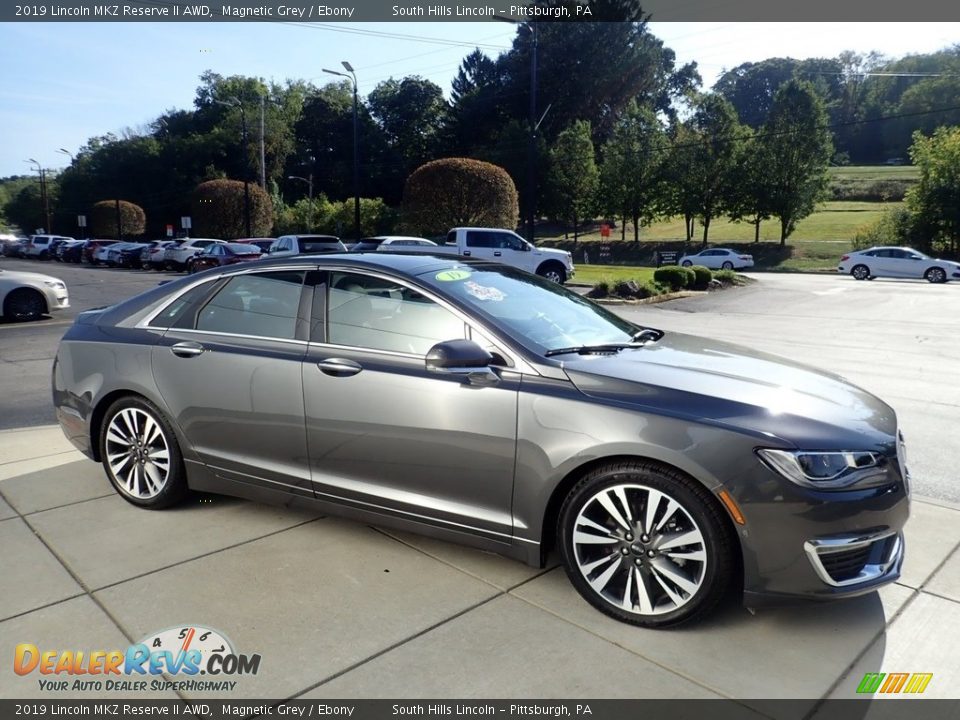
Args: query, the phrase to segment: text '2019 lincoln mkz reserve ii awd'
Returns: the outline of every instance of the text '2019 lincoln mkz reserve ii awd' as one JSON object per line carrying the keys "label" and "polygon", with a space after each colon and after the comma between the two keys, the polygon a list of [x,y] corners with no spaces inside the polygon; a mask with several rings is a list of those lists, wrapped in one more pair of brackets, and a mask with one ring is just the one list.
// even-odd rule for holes
{"label": "text '2019 lincoln mkz reserve ii awd'", "polygon": [[898,579],[904,552],[902,529],[908,515],[909,477],[896,415],[887,404],[836,375],[723,342],[638,326],[558,285],[516,269],[485,262],[418,254],[373,253],[288,257],[220,268],[176,280],[110,307],[81,314],[62,340],[53,369],[53,392],[59,420],[70,441],[102,466],[121,497],[144,508],[166,508],[193,489],[305,507],[476,546],[540,566],[556,547],[571,581],[587,602],[616,619],[653,628],[705,617],[728,591],[741,593],[747,606],[804,598],[827,599],[862,594]]}

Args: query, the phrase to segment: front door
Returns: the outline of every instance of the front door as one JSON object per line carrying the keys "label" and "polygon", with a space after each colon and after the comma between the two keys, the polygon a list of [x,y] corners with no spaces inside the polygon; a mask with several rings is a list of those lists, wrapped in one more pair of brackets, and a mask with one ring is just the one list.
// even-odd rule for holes
{"label": "front door", "polygon": [[497,385],[482,387],[468,384],[462,378],[435,374],[425,369],[425,354],[436,342],[466,337],[464,319],[407,284],[380,276],[361,272],[329,272],[315,294],[314,318],[326,316],[326,324],[313,321],[313,335],[303,367],[303,389],[311,472],[316,495],[443,527],[505,540],[512,534],[511,501],[513,484],[519,375],[507,372]]}

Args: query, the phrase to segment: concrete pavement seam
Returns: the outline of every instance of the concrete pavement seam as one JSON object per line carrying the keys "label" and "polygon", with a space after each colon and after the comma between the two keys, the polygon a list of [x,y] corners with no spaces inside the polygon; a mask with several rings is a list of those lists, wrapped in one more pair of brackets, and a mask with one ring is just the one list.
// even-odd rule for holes
{"label": "concrete pavement seam", "polygon": [[42,610],[79,598],[87,596],[85,592],[82,592],[48,603],[20,612],[14,614],[6,617],[0,618],[0,623],[3,623]]}
{"label": "concrete pavement seam", "polygon": [[515,595],[510,590],[507,594],[553,616],[558,619],[579,629],[603,641],[621,649],[654,665],[671,674],[676,675],[700,687],[725,699],[740,702],[735,698],[728,695],[721,690],[705,684],[699,680],[632,649],[606,637],[589,628],[561,615],[553,610],[521,596]]}

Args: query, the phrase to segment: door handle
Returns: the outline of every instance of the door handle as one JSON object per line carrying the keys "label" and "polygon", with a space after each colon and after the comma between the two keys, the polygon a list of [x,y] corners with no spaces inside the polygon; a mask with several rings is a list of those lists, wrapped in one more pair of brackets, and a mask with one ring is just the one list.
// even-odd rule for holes
{"label": "door handle", "polygon": [[465,256],[471,256],[471,251],[469,250],[464,250],[462,254]]}
{"label": "door handle", "polygon": [[498,251],[494,251],[493,255],[497,257],[499,257],[502,255],[501,251],[497,250]]}
{"label": "door handle", "polygon": [[178,357],[193,357],[202,354],[205,350],[201,344],[187,341],[178,343],[171,347],[171,352]]}
{"label": "door handle", "polygon": [[341,358],[328,358],[317,363],[317,367],[325,374],[336,377],[346,377],[358,374],[363,369],[361,365],[352,360]]}

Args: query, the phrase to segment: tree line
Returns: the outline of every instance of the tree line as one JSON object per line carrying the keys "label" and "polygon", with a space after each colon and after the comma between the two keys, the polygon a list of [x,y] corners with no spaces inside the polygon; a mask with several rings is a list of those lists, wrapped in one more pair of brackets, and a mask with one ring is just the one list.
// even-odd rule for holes
{"label": "tree line", "polygon": [[[518,187],[521,218],[533,201],[538,216],[564,219],[575,232],[583,219],[602,214],[630,221],[636,237],[641,226],[665,215],[686,217],[689,237],[709,238],[710,222],[723,215],[754,224],[776,217],[784,240],[821,195],[828,162],[870,162],[907,154],[912,131],[931,129],[954,117],[945,108],[960,89],[947,71],[957,66],[960,48],[893,61],[845,53],[834,59],[796,61],[782,58],[742,65],[724,74],[710,93],[703,93],[696,63],[678,64],[674,52],[651,33],[638,6],[626,0],[617,6],[627,21],[602,23],[544,23],[519,25],[510,49],[493,58],[478,49],[463,58],[448,101],[439,85],[417,76],[382,81],[361,100],[358,113],[364,230],[385,231],[397,225],[405,181],[417,167],[444,156],[474,158],[503,167]],[[263,232],[341,228],[353,187],[353,96],[349,81],[318,86],[299,79],[282,83],[207,72],[201,76],[192,109],[169,109],[147,126],[90,139],[66,168],[47,183],[54,231],[75,232],[75,218],[100,201],[119,197],[145,210],[147,235],[157,235],[195,210],[195,189],[203,182],[220,179],[249,180],[270,196],[273,226]],[[5,220],[28,230],[42,226],[37,184],[19,177],[0,185]],[[526,197],[527,150],[534,136],[538,197]],[[531,118],[530,85],[534,47],[538,66],[536,117]],[[879,72],[922,69],[939,77],[889,77]],[[241,127],[245,119],[249,141],[244,149]]]}

